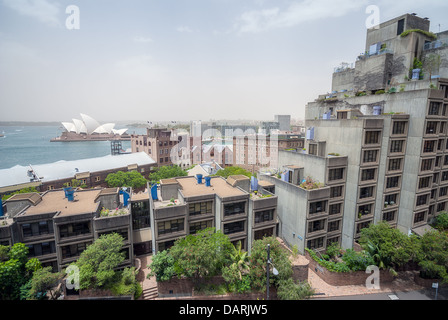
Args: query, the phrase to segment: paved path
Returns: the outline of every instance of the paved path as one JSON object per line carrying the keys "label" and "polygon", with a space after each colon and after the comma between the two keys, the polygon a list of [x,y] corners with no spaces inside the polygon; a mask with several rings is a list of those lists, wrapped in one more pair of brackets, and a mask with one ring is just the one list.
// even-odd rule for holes
{"label": "paved path", "polygon": [[147,276],[150,271],[147,267],[152,261],[152,255],[147,256],[141,256],[137,258],[141,260],[141,269],[137,277],[137,278],[141,285],[143,290],[143,293],[140,299],[145,300],[153,300],[158,297],[157,284],[154,276],[147,280]]}

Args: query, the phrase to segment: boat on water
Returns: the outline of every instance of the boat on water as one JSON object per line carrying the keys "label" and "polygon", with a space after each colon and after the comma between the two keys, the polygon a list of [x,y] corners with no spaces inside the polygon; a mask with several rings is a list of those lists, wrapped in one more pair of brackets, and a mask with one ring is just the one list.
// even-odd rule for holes
{"label": "boat on water", "polygon": [[107,141],[114,140],[127,141],[131,140],[131,136],[126,133],[127,129],[115,129],[115,123],[108,123],[100,125],[98,121],[87,115],[80,113],[82,120],[72,118],[73,122],[61,122],[64,130],[60,136],[49,140],[52,142],[65,142],[88,141]]}

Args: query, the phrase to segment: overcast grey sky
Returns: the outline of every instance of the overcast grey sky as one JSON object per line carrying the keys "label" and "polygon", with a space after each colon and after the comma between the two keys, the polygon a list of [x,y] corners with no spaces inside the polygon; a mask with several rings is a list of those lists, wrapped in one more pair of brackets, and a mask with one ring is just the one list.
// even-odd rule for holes
{"label": "overcast grey sky", "polygon": [[[448,0],[398,0],[394,1],[344,0],[69,0],[0,0],[0,120],[47,121],[70,121],[81,113],[85,113],[100,121],[137,120],[145,121],[231,119],[273,119],[275,114],[290,114],[294,119],[303,117],[306,103],[331,90],[331,76],[334,68],[342,62],[353,62],[364,49],[368,5],[378,5],[381,23],[402,14],[415,12],[421,17],[430,17],[431,31],[448,30]],[[66,19],[73,17],[65,8],[75,4],[79,9],[79,29],[68,30]]]}

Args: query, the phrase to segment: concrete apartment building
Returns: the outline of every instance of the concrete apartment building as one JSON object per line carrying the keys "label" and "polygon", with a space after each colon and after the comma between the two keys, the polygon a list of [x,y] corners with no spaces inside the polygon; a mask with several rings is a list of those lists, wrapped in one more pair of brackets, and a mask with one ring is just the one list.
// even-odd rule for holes
{"label": "concrete apartment building", "polygon": [[231,176],[226,179],[218,176],[203,178],[199,175],[193,177],[181,177],[161,180],[159,188],[153,187],[150,200],[151,219],[152,233],[154,237],[152,244],[154,253],[164,250],[172,246],[176,239],[189,235],[206,228],[213,227],[227,235],[234,244],[240,241],[244,250],[250,250],[253,241],[266,236],[276,235],[277,213],[277,197],[269,192],[257,186],[251,185],[251,180],[245,176]]}
{"label": "concrete apartment building", "polygon": [[0,245],[12,245],[19,242],[25,244],[29,249],[29,258],[35,257],[39,259],[43,266],[52,266],[54,270],[61,270],[79,258],[82,251],[102,235],[114,232],[119,233],[124,239],[123,251],[126,258],[120,267],[133,265],[134,255],[143,254],[149,252],[151,233],[149,217],[149,195],[142,193],[123,192],[118,188],[101,188],[103,189],[69,190],[55,190],[47,191],[41,194],[37,193],[16,194],[4,202],[3,207],[4,214],[1,218],[0,233]]}
{"label": "concrete apartment building", "polygon": [[[447,139],[448,73],[448,35],[446,31],[432,36],[429,32],[429,19],[407,14],[381,24],[376,28],[367,30],[365,54],[359,56],[355,64],[344,64],[333,73],[332,92],[320,96],[306,107],[306,134],[305,151],[299,152],[279,151],[278,171],[281,175],[280,180],[272,175],[260,174],[258,178],[275,185],[275,193],[279,198],[278,216],[279,222],[279,233],[290,245],[297,245],[301,252],[305,247],[322,250],[337,237],[343,248],[351,248],[365,226],[384,220],[405,233],[421,234],[429,229],[428,222],[442,211],[448,210],[448,143]],[[310,213],[315,210],[309,200],[318,197],[320,202],[320,215],[327,221],[312,223]],[[320,187],[305,191],[296,185],[308,176],[324,184]],[[424,62],[435,56],[440,58],[440,62],[431,66],[423,64],[423,70],[414,68],[414,58]],[[330,212],[341,207],[339,226],[328,227],[332,219]],[[342,186],[342,194],[336,199],[331,197],[332,189],[336,192],[336,186]],[[296,175],[287,173],[293,167],[303,168],[303,174]],[[320,233],[317,238],[311,237],[316,228]],[[335,160],[341,167],[332,167]]]}

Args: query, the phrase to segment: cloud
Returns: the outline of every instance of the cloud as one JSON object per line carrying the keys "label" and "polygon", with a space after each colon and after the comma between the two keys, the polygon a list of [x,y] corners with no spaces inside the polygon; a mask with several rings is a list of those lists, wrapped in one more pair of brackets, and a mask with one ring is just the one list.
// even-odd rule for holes
{"label": "cloud", "polygon": [[151,38],[142,36],[135,36],[133,39],[134,42],[141,43],[149,43],[154,41]]}
{"label": "cloud", "polygon": [[59,4],[50,2],[47,0],[2,0],[3,4],[15,11],[21,15],[31,17],[41,22],[50,26],[60,26],[59,15],[60,11],[59,8]]}
{"label": "cloud", "polygon": [[367,6],[367,0],[304,0],[292,2],[287,8],[272,7],[274,8],[248,11],[244,12],[236,21],[233,28],[239,33],[257,33],[273,29],[291,27],[298,25],[305,22],[343,16],[351,12],[359,10]]}
{"label": "cloud", "polygon": [[190,27],[186,26],[180,26],[176,28],[177,31],[183,33],[192,33],[193,31]]}

